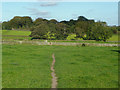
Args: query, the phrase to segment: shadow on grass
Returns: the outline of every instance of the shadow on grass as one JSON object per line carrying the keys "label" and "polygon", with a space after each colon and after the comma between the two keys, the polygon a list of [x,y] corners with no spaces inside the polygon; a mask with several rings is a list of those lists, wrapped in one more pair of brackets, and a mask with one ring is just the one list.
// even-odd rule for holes
{"label": "shadow on grass", "polygon": [[112,51],[120,53],[120,50],[110,50]]}

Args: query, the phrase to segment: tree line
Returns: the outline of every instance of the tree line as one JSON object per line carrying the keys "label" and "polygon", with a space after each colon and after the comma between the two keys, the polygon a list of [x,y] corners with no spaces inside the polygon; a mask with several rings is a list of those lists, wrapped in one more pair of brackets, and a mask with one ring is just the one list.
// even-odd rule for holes
{"label": "tree line", "polygon": [[18,16],[15,16],[14,18],[9,21],[5,22],[2,23],[2,29],[5,30],[30,30],[31,32],[30,38],[31,36],[33,40],[34,39],[39,39],[56,40],[66,40],[69,36],[71,40],[83,39],[84,40],[92,40],[101,41],[101,40],[105,41],[111,37],[113,33],[114,34],[117,34],[120,30],[120,26],[108,26],[106,22],[100,22],[102,21],[95,22],[94,20],[90,20],[86,18],[83,16],[79,16],[77,20],[74,20],[72,19],[68,21],[62,21],[58,22],[57,20],[53,19],[49,20],[41,18],[37,18],[37,19],[33,21],[31,17],[27,16],[22,17]]}

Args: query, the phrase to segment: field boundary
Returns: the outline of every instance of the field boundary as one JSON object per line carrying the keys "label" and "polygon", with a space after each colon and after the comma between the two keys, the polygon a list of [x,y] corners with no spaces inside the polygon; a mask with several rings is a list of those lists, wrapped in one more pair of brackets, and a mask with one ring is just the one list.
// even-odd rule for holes
{"label": "field boundary", "polygon": [[104,43],[106,44],[100,43],[76,43],[62,42],[52,42],[38,41],[4,41],[3,39],[2,44],[31,44],[35,45],[33,44],[38,45],[57,45],[70,46],[105,46],[112,47],[116,47],[120,46],[119,44],[110,44]]}

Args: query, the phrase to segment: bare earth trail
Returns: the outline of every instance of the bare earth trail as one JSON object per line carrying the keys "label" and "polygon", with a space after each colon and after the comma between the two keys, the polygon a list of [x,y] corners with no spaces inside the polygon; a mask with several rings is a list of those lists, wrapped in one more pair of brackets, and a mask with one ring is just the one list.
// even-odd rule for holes
{"label": "bare earth trail", "polygon": [[52,74],[51,72],[52,78],[52,84],[51,88],[56,88],[57,86],[57,79],[54,68],[55,61],[55,57],[53,53],[52,55],[53,61],[51,67]]}

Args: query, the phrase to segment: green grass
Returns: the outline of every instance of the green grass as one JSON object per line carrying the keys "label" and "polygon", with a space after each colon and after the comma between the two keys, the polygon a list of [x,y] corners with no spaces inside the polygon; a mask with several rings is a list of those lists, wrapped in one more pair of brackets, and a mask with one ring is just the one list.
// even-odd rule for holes
{"label": "green grass", "polygon": [[118,34],[114,35],[109,39],[106,41],[118,41]]}
{"label": "green grass", "polygon": [[19,35],[28,36],[32,33],[29,31],[23,31],[11,30],[2,30],[2,35]]}
{"label": "green grass", "polygon": [[[24,31],[10,30],[0,30],[0,34],[2,34],[2,39],[5,40],[10,40],[8,39],[17,40],[30,40],[32,38],[28,36],[32,33],[29,31]],[[8,35],[8,36],[7,37],[7,35]],[[12,36],[9,36],[10,35]],[[25,36],[25,37],[24,38],[24,36]],[[27,36],[29,37],[26,37]]]}
{"label": "green grass", "polygon": [[28,45],[3,45],[3,71],[3,75],[2,80],[3,78],[2,84],[3,82],[3,88],[21,88],[19,87],[28,88],[50,88],[51,86],[51,78],[52,80],[50,68],[52,61],[52,52],[53,54],[54,52],[56,61],[55,66],[56,74],[58,78],[58,88],[109,88],[116,88],[118,84],[118,52],[114,51],[119,49],[116,47],[89,47],[69,46],[48,46]]}
{"label": "green grass", "polygon": [[58,77],[58,88],[117,88],[118,86],[118,52],[114,51],[119,49],[115,47],[71,47],[73,46],[67,47],[69,46],[65,47],[60,46],[62,47],[56,47],[54,53],[55,51],[56,62],[55,67],[56,73]]}
{"label": "green grass", "polygon": [[51,86],[51,74],[50,67],[52,60],[51,55],[52,53],[47,51],[50,51],[48,47],[44,46],[40,46],[18,45],[3,45],[2,58],[3,68],[2,68],[3,70],[2,75],[3,73],[2,80],[2,87],[5,88],[50,88]]}
{"label": "green grass", "polygon": [[2,30],[0,30],[0,36],[2,34]]}
{"label": "green grass", "polygon": [[10,40],[8,39],[15,40],[31,40],[32,37],[23,37],[11,36],[13,37],[2,36],[2,39],[5,40]]}

